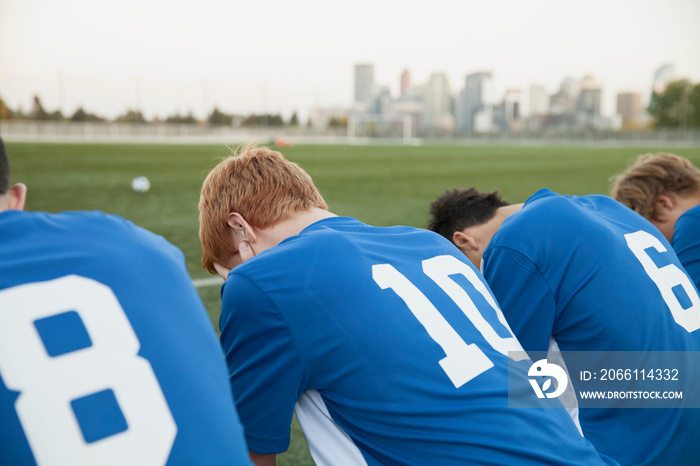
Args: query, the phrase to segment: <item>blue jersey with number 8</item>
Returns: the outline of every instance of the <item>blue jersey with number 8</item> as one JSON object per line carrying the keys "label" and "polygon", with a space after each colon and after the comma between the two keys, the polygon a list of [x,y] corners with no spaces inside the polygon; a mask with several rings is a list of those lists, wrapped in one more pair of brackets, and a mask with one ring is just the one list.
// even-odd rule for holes
{"label": "blue jersey with number 8", "polygon": [[249,464],[245,442],[226,378],[225,364],[213,328],[185,269],[182,253],[167,241],[118,217],[97,212],[73,212],[54,214],[7,211],[0,213],[0,439],[0,464],[133,465]]}

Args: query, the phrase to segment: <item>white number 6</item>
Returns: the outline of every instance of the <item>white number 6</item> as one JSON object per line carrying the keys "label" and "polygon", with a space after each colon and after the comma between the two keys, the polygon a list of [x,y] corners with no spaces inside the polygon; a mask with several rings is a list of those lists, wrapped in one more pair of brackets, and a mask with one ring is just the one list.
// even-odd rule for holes
{"label": "white number 6", "polygon": [[[641,230],[636,232],[625,235],[628,246],[642,265],[646,272],[656,285],[669,308],[675,321],[687,331],[692,332],[700,328],[700,298],[695,288],[686,273],[673,264],[658,268],[645,250],[652,247],[659,252],[666,252],[667,250],[657,238],[647,232]],[[672,289],[677,286],[681,286],[691,301],[691,307],[684,309]]]}

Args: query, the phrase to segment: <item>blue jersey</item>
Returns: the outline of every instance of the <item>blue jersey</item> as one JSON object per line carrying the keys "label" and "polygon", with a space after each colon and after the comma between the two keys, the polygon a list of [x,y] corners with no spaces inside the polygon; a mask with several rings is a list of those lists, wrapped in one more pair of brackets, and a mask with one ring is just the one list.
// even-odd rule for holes
{"label": "blue jersey", "polygon": [[[334,217],[319,221],[232,270],[222,289],[221,340],[229,365],[231,382],[250,450],[263,454],[279,453],[288,449],[290,424],[298,400],[297,413],[317,464],[427,465],[500,464],[599,464],[602,460],[589,442],[583,439],[561,405],[555,409],[513,409],[508,407],[508,351],[521,348],[509,329],[482,277],[452,244],[432,232],[406,227],[381,228],[368,226],[350,218]],[[532,390],[525,377],[532,361],[520,359],[511,391]]]}
{"label": "blue jersey", "polygon": [[[657,229],[646,220],[611,198],[597,195],[578,197],[561,196],[548,190],[540,190],[527,200],[522,209],[505,220],[484,251],[483,271],[514,333],[527,351],[547,351],[552,339],[562,351],[678,351],[697,350],[700,336],[700,299],[670,246]],[[625,464],[695,464],[700,454],[700,444],[694,439],[700,420],[697,409],[581,409],[579,418],[584,435],[603,453]]]}
{"label": "blue jersey", "polygon": [[224,359],[214,331],[186,270],[182,253],[167,241],[118,217],[95,212],[47,213],[8,211],[0,212],[0,440],[0,465],[58,464],[83,465],[215,465],[250,464],[244,439],[228,384]]}
{"label": "blue jersey", "polygon": [[700,205],[688,210],[680,216],[676,224],[672,240],[672,245],[679,259],[694,282],[696,287],[700,288]]}

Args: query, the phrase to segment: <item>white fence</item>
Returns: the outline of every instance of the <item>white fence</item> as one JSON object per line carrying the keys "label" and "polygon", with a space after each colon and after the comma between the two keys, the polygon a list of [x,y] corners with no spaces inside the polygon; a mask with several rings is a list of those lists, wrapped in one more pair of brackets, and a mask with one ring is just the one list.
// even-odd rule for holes
{"label": "white fence", "polygon": [[357,137],[345,128],[331,128],[321,131],[306,127],[260,127],[256,128],[223,126],[212,126],[201,124],[135,124],[102,122],[98,123],[66,122],[35,122],[2,120],[0,124],[0,137],[9,142],[112,142],[135,143],[214,143],[237,144],[251,141],[263,144],[271,142],[276,138],[283,137],[295,144],[413,144],[421,143],[452,144],[576,145],[623,145],[658,148],[684,146],[700,147],[700,130],[674,130],[605,132],[559,131],[480,133],[437,132],[419,133],[407,139],[401,135],[393,138]]}
{"label": "white fence", "polygon": [[280,137],[292,139],[296,143],[312,142],[321,143],[346,143],[347,137],[345,128],[320,134],[308,128],[300,127],[264,127],[254,128],[223,126],[213,126],[201,124],[137,124],[102,122],[67,122],[11,121],[0,121],[0,135],[5,141],[24,142],[114,142],[137,143],[238,143],[251,141],[266,143]]}

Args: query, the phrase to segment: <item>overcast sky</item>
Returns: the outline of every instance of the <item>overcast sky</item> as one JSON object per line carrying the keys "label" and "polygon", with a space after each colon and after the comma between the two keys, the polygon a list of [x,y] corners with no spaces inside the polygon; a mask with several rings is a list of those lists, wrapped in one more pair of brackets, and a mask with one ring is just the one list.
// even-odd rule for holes
{"label": "overcast sky", "polygon": [[296,110],[303,118],[312,106],[350,106],[353,98],[353,68],[356,63],[373,63],[376,83],[388,85],[396,96],[402,70],[409,69],[414,84],[424,84],[432,72],[445,72],[455,95],[463,86],[465,75],[477,71],[492,71],[498,97],[508,88],[521,88],[526,99],[529,84],[540,84],[553,93],[566,76],[578,78],[591,73],[603,86],[603,112],[610,115],[617,91],[637,91],[647,99],[654,71],[666,62],[674,64],[680,76],[700,83],[700,0],[491,0],[433,0],[426,2],[359,0],[341,2],[314,0],[234,1],[120,0],[0,0],[0,97],[12,108],[30,109],[33,95],[38,94],[48,111],[59,109],[71,115],[78,106],[112,119],[129,108],[140,108],[147,118],[191,111],[199,118],[216,106],[228,113],[279,112],[287,117]]}

